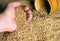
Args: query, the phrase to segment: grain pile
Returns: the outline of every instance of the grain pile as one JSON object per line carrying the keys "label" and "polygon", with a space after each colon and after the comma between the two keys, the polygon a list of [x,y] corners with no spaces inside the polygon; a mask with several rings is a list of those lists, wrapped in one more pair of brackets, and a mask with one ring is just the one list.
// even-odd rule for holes
{"label": "grain pile", "polygon": [[46,8],[41,8],[40,11],[35,11],[37,10],[33,9],[29,1],[25,2],[22,2],[23,4],[28,6],[32,11],[33,12],[32,15],[33,13],[33,18],[31,22],[29,24],[26,19],[27,19],[26,11],[25,13],[21,8],[21,7],[16,8],[16,18],[17,26],[17,30],[15,32],[11,33],[0,33],[0,41],[60,41],[60,13],[59,12],[60,10],[57,11],[56,14],[48,15],[45,9]]}

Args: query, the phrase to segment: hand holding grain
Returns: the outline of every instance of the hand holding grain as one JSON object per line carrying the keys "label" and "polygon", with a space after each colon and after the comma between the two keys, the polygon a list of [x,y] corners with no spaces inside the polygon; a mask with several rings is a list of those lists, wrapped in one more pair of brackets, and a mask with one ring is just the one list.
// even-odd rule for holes
{"label": "hand holding grain", "polygon": [[[0,32],[7,32],[5,31],[10,32],[11,32],[15,31],[17,26],[14,18],[15,18],[15,8],[19,6],[20,6],[24,5],[19,2],[11,2],[13,3],[9,3],[5,10],[1,15],[0,13]],[[24,7],[23,9],[28,15],[28,22],[30,22],[32,18],[32,14],[31,9],[30,11],[28,7]]]}

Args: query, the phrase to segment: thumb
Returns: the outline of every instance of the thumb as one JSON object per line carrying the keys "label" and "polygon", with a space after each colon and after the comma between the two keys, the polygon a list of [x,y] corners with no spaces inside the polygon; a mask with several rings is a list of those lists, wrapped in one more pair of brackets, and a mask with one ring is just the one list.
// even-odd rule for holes
{"label": "thumb", "polygon": [[9,3],[7,7],[11,7],[14,8],[22,5],[21,4],[20,2],[11,2],[13,3]]}
{"label": "thumb", "polygon": [[9,3],[6,8],[4,12],[2,13],[5,15],[11,18],[12,16],[14,19],[15,13],[15,8],[21,5],[21,3],[19,2],[11,2],[13,3]]}

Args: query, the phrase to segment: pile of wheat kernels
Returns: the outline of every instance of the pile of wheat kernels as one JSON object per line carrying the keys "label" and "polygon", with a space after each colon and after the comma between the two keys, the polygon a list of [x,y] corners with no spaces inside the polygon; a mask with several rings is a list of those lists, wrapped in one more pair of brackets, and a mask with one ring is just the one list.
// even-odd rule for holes
{"label": "pile of wheat kernels", "polygon": [[36,9],[31,9],[32,7],[30,3],[28,2],[23,2],[23,4],[28,6],[32,11],[33,17],[32,21],[29,23],[27,22],[27,18],[26,11],[25,13],[21,7],[16,8],[16,18],[17,28],[15,32],[11,33],[0,33],[0,41],[60,41],[60,21],[59,17],[60,19],[59,15],[58,18],[55,14],[49,15],[48,15],[45,9],[46,8],[42,8],[38,11],[34,10]]}

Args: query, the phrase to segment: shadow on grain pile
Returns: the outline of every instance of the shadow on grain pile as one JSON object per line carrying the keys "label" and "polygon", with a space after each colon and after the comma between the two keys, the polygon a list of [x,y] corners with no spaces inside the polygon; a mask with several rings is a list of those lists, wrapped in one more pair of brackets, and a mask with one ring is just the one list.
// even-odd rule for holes
{"label": "shadow on grain pile", "polygon": [[[50,15],[47,15],[47,13],[45,9],[45,8],[40,9],[40,11],[31,10],[33,11],[33,18],[31,22],[29,23],[28,24],[26,19],[27,17],[26,12],[25,12],[19,7],[17,8],[16,9],[16,18],[17,26],[17,30],[15,32],[11,33],[1,33],[0,36],[0,41],[59,41],[60,37],[59,38],[60,32],[59,34],[60,30],[60,17],[59,19],[60,15],[60,14],[57,14],[59,16],[55,16],[57,15],[55,14]],[[21,2],[26,5],[31,9],[32,7],[30,3],[31,2]]]}

